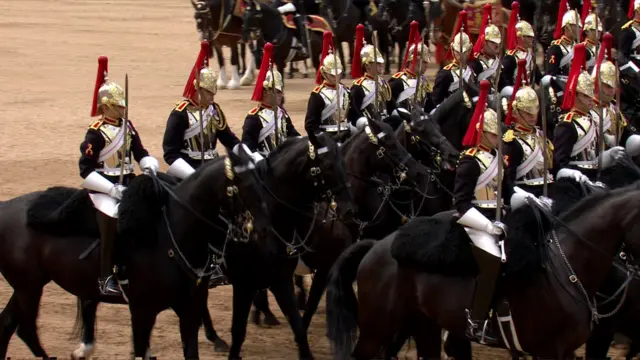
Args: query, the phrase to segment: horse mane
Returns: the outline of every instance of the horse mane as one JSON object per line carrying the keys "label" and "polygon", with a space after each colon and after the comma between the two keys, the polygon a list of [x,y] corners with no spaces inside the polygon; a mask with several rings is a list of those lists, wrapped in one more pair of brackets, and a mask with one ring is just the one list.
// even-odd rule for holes
{"label": "horse mane", "polygon": [[625,187],[612,190],[605,190],[593,193],[582,199],[560,216],[560,219],[567,223],[578,218],[589,209],[598,207],[599,203],[608,198],[623,195],[628,195],[629,192],[640,188],[640,181]]}

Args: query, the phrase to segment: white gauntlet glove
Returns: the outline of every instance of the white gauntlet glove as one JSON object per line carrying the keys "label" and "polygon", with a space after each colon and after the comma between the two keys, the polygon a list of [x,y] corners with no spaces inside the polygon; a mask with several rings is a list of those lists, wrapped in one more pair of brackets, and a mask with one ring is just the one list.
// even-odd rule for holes
{"label": "white gauntlet glove", "polygon": [[506,226],[500,222],[495,221],[486,225],[485,230],[484,231],[492,235],[500,236],[504,234],[505,232]]}
{"label": "white gauntlet glove", "polygon": [[368,119],[365,117],[359,117],[361,118],[357,119],[355,126],[358,131],[363,129],[364,127],[368,125]]}
{"label": "white gauntlet glove", "polygon": [[603,158],[602,159],[602,165],[603,169],[609,168],[614,165],[617,161],[623,157],[626,153],[624,148],[620,146],[616,146],[606,151],[602,154]]}
{"label": "white gauntlet glove", "polygon": [[562,178],[571,178],[580,183],[584,183],[589,181],[588,177],[581,173],[580,171],[572,169],[567,168],[563,168],[557,173],[556,180],[558,180]]}
{"label": "white gauntlet glove", "polygon": [[158,160],[151,156],[146,156],[140,160],[139,165],[142,171],[145,172],[149,171],[150,172],[155,175],[158,172],[159,168],[159,164]]}
{"label": "white gauntlet glove", "polygon": [[126,189],[126,187],[119,184],[115,184],[109,191],[108,195],[118,200],[122,200],[122,195],[123,193]]}
{"label": "white gauntlet glove", "polygon": [[639,154],[640,154],[640,135],[638,135],[634,134],[629,137],[626,142],[625,147],[626,152],[631,156],[635,156]]}

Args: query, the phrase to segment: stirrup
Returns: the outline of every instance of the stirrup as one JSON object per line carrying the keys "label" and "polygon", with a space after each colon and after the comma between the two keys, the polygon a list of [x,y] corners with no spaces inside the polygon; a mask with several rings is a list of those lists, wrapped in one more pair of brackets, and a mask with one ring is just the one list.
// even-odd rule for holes
{"label": "stirrup", "polygon": [[209,278],[208,288],[211,289],[221,285],[228,285],[228,279],[224,274],[221,269],[219,265],[214,265],[210,279]]}
{"label": "stirrup", "polygon": [[99,290],[102,295],[109,296],[122,296],[122,293],[118,286],[117,280],[114,275],[110,275],[105,278],[101,278],[98,280],[99,286]]}

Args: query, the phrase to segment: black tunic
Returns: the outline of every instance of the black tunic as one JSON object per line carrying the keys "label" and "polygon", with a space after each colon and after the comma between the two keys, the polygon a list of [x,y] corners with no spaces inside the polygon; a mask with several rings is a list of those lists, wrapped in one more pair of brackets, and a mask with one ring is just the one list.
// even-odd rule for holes
{"label": "black tunic", "polygon": [[[261,106],[251,110],[245,119],[243,126],[243,131],[241,141],[253,152],[259,151],[259,136],[263,126],[262,121],[259,116],[259,112],[264,108]],[[286,126],[286,136],[291,137],[300,135],[295,128],[287,112],[282,109],[284,112],[284,118]],[[282,131],[279,128],[278,131]]]}
{"label": "black tunic", "polygon": [[451,64],[446,66],[439,70],[436,76],[433,89],[432,96],[432,100],[435,106],[440,104],[448,97],[453,93],[448,90],[454,80],[454,76],[452,75],[452,71],[459,71],[458,67],[453,67]]}

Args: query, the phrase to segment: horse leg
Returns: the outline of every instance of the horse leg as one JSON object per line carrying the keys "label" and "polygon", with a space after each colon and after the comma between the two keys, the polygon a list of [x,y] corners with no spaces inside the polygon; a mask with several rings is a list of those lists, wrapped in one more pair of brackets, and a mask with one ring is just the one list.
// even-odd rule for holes
{"label": "horse leg", "polygon": [[302,78],[308,78],[308,64],[306,59],[302,61],[302,70],[300,70],[300,71]]}
{"label": "horse leg", "polygon": [[243,43],[238,42],[236,46],[239,48],[240,59],[241,61],[242,66],[240,67],[239,72],[243,74],[245,73],[247,69],[246,54],[246,45]]}
{"label": "horse leg", "polygon": [[445,342],[444,350],[448,357],[452,357],[458,360],[472,360],[472,353],[471,344],[469,340],[463,337],[458,336],[452,333],[449,333]]}
{"label": "horse leg", "polygon": [[240,89],[240,77],[238,72],[239,58],[238,49],[236,45],[231,47],[232,52],[231,55],[232,79],[228,82],[227,87],[229,89]]}
{"label": "horse leg", "polygon": [[[241,79],[240,80],[240,85],[243,86],[247,86],[252,84],[254,80],[254,72],[256,69],[256,62],[255,55],[253,51],[249,51],[249,57],[248,66],[246,66],[246,69]],[[244,59],[245,57],[246,59],[246,55],[242,55]]]}
{"label": "horse leg", "polygon": [[[317,269],[315,274],[314,274],[312,283],[306,303],[306,306],[303,318],[305,329],[309,328],[312,318],[316,311],[319,303],[324,292],[327,284],[328,269]],[[304,293],[304,287],[300,286],[303,295]]]}
{"label": "horse leg", "polygon": [[11,338],[15,332],[18,326],[18,317],[17,311],[19,311],[17,303],[17,298],[15,292],[14,292],[9,300],[7,304],[0,314],[0,359],[5,359],[9,343]]}
{"label": "horse leg", "polygon": [[16,291],[17,301],[19,305],[20,309],[19,326],[17,330],[17,335],[21,338],[31,351],[34,356],[42,358],[49,358],[42,347],[37,332],[37,319],[41,297],[42,296],[43,286],[40,286],[36,289],[31,289],[28,291]]}
{"label": "horse leg", "polygon": [[225,89],[228,81],[227,78],[224,59],[221,46],[215,46],[216,55],[218,59],[219,67],[219,74],[217,84],[217,88],[220,89]]}
{"label": "horse leg", "polygon": [[150,356],[150,336],[156,320],[157,314],[155,311],[148,309],[143,305],[137,306],[130,304],[131,319],[133,335],[134,358],[141,357],[148,359]]}
{"label": "horse leg", "polygon": [[309,347],[306,330],[303,325],[302,319],[297,309],[295,302],[293,283],[289,277],[273,284],[271,290],[275,297],[280,308],[287,318],[294,333],[294,337],[299,349],[299,359],[311,359],[313,358]]}
{"label": "horse leg", "polygon": [[297,296],[296,295],[297,299],[298,309],[301,311],[305,311],[306,313],[306,308],[307,302],[306,293],[304,287],[304,277],[299,275],[294,275],[294,279],[295,285],[298,289]]}
{"label": "horse leg", "polygon": [[416,343],[418,357],[425,360],[436,360],[441,359],[441,346],[442,342],[441,339],[442,329],[435,324],[424,317],[424,316],[419,315],[414,318],[415,324],[413,337]]}
{"label": "horse leg", "polygon": [[247,320],[251,308],[251,304],[258,290],[251,287],[246,287],[239,284],[233,286],[233,305],[232,326],[231,330],[232,334],[232,342],[230,351],[228,357],[231,360],[241,359],[240,354],[240,350],[246,337]]}
{"label": "horse leg", "polygon": [[399,41],[398,44],[399,50],[398,55],[399,59],[398,64],[398,72],[402,71],[404,66],[403,60],[404,61],[405,44]]}
{"label": "horse leg", "polygon": [[97,309],[99,302],[95,300],[84,300],[78,299],[78,309],[76,317],[76,326],[82,326],[82,341],[79,347],[72,352],[71,357],[73,359],[89,359],[95,350],[95,325]]}
{"label": "horse leg", "polygon": [[291,79],[295,78],[294,77],[295,67],[294,61],[290,61],[289,64],[288,78]]}
{"label": "horse leg", "polygon": [[208,307],[205,302],[202,312],[202,322],[205,329],[205,334],[207,339],[214,344],[214,352],[221,352],[225,353],[229,351],[229,345],[222,339],[218,336],[213,325],[210,313]]}
{"label": "horse leg", "polygon": [[260,313],[264,313],[264,321],[265,325],[270,326],[276,326],[280,325],[280,323],[270,309],[268,299],[267,290],[259,290],[253,302],[255,307],[254,318],[253,320],[256,325],[260,325]]}
{"label": "horse leg", "polygon": [[614,338],[614,330],[612,325],[605,321],[604,321],[594,327],[586,344],[585,358],[590,359],[602,359],[606,358],[610,346]]}
{"label": "horse leg", "polygon": [[180,302],[178,306],[173,306],[173,310],[179,318],[179,324],[181,339],[183,347],[183,354],[185,359],[198,359],[198,336],[200,325],[202,321],[202,309],[207,307],[208,288],[204,287],[196,288],[194,294]]}

